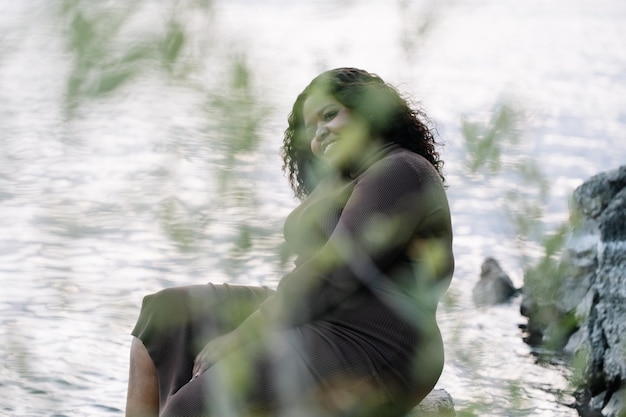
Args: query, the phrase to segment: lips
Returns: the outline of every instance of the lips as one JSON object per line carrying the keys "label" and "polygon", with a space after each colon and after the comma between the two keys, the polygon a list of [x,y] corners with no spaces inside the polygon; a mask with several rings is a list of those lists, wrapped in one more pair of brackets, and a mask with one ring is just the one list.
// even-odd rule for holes
{"label": "lips", "polygon": [[321,148],[323,154],[326,154],[329,150],[333,148],[336,142],[336,139],[332,139],[334,140],[325,141],[327,142],[322,143]]}

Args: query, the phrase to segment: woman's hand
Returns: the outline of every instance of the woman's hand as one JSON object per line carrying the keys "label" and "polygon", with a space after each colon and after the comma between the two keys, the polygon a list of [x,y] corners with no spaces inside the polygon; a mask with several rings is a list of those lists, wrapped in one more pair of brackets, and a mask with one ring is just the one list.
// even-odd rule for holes
{"label": "woman's hand", "polygon": [[244,345],[247,345],[261,339],[267,327],[267,323],[258,310],[253,313],[237,328],[230,332],[212,339],[195,358],[193,370],[193,378],[197,377],[204,372],[211,366],[223,358],[228,354]]}
{"label": "woman's hand", "polygon": [[195,358],[193,370],[193,378],[197,377],[222,358],[229,353],[241,346],[241,340],[236,330],[212,339],[201,351]]}

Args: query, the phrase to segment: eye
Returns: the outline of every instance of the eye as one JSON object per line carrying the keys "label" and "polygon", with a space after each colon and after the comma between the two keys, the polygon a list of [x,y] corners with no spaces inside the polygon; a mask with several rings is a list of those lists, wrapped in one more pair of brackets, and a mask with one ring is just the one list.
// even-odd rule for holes
{"label": "eye", "polygon": [[332,110],[325,112],[323,115],[323,120],[325,121],[329,121],[333,119],[338,113],[338,110]]}

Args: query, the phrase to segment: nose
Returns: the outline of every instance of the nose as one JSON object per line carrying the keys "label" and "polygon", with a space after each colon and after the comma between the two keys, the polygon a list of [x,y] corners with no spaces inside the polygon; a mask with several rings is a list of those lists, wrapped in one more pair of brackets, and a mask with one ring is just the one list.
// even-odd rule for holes
{"label": "nose", "polygon": [[324,140],[328,135],[329,133],[329,129],[324,125],[320,125],[317,129],[315,133],[314,140],[318,142],[320,142]]}
{"label": "nose", "polygon": [[311,151],[312,149],[313,154],[319,156],[323,155],[322,146],[322,142],[329,134],[329,129],[324,126],[320,124],[316,130],[314,135],[310,143]]}

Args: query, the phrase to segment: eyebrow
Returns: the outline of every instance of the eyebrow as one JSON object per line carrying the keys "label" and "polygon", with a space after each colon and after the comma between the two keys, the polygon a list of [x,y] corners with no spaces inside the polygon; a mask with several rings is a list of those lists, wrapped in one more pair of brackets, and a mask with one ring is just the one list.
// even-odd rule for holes
{"label": "eyebrow", "polygon": [[323,115],[323,114],[329,107],[333,107],[336,105],[333,103],[329,103],[325,105],[317,112],[318,117],[319,116]]}

